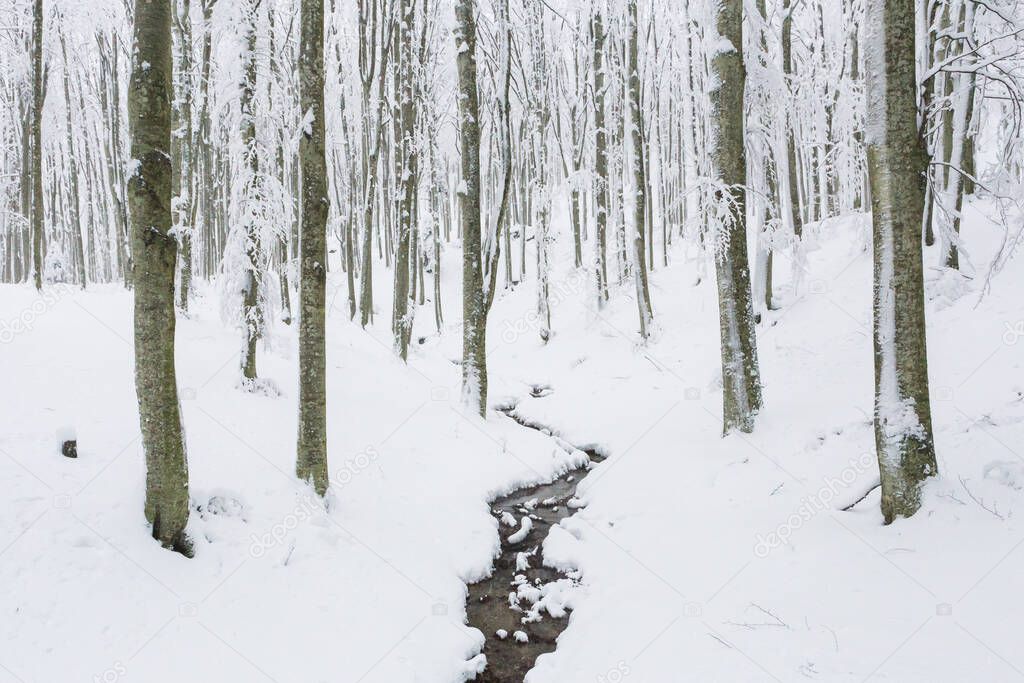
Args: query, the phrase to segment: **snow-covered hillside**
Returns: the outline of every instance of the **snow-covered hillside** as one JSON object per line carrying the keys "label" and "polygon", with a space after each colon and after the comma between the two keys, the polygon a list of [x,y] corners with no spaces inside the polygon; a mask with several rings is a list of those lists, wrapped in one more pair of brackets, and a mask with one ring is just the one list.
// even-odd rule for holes
{"label": "snow-covered hillside", "polygon": [[[533,316],[534,282],[498,296],[489,326],[492,407],[514,405],[517,418],[549,427],[561,440],[523,427],[493,409],[484,421],[459,406],[458,280],[446,281],[444,334],[421,312],[408,367],[392,354],[386,309],[366,332],[346,318],[342,274],[329,279],[328,366],[331,492],[327,510],[294,476],[297,374],[294,330],[279,323],[259,362],[280,393],[257,396],[237,390],[239,338],[221,323],[213,290],[178,327],[177,362],[190,467],[194,560],[167,552],[151,539],[142,515],[144,471],[132,371],[131,294],[118,287],[48,288],[41,299],[28,285],[1,287],[0,487],[9,494],[0,525],[0,680],[449,682],[465,680],[480,667],[481,633],[465,625],[465,583],[488,572],[499,536],[486,502],[522,484],[543,481],[584,461],[583,447],[608,455],[579,485],[583,508],[552,531],[542,549],[546,563],[581,570],[581,583],[562,599],[572,608],[569,627],[528,677],[529,683],[806,680],[1017,681],[1024,666],[1015,640],[1024,622],[1017,577],[1023,569],[1024,303],[1019,294],[1024,265],[1014,260],[979,301],[979,278],[929,275],[929,359],[940,476],[927,483],[922,511],[913,518],[882,526],[872,428],[871,268],[866,217],[851,216],[808,227],[808,268],[797,294],[780,275],[780,306],[757,326],[766,404],[754,434],[722,437],[717,308],[713,283],[679,246],[651,279],[657,333],[640,345],[628,287],[602,312],[584,306],[591,283],[561,257],[552,276],[552,339],[542,345]],[[974,213],[964,231],[980,276],[999,235]],[[63,458],[58,442],[72,429],[78,437],[78,459]]]}

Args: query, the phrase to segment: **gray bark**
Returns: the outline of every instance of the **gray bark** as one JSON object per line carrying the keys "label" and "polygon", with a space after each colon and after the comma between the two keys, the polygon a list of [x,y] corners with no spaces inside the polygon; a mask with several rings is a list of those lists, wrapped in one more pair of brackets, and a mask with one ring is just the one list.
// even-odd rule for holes
{"label": "gray bark", "polygon": [[396,179],[398,186],[398,237],[395,258],[395,280],[392,324],[396,351],[403,360],[407,359],[412,327],[412,315],[414,302],[410,294],[410,285],[416,272],[410,273],[410,262],[412,258],[412,235],[415,228],[414,222],[417,192],[417,169],[418,155],[415,145],[416,105],[413,91],[416,60],[413,50],[414,17],[415,4],[410,0],[401,0],[400,7],[399,27],[400,35],[396,36],[396,45],[399,49],[395,57],[399,102],[396,129],[400,173]]}
{"label": "gray bark", "polygon": [[327,221],[329,210],[324,111],[324,51],[323,0],[302,0],[299,64],[299,81],[301,110],[312,113],[312,123],[300,138],[299,159],[301,170],[302,209],[300,226],[299,319],[299,419],[296,472],[299,479],[309,482],[319,495],[325,495],[328,484],[326,413],[326,360],[325,339],[326,307]]}
{"label": "gray bark", "polygon": [[592,22],[594,65],[594,110],[596,138],[595,166],[596,224],[596,254],[595,265],[599,307],[603,307],[609,298],[607,264],[607,224],[609,215],[607,136],[605,110],[605,96],[606,90],[604,60],[605,38],[603,19],[599,11],[595,11]]}
{"label": "gray bark", "polygon": [[871,121],[868,134],[868,162],[873,215],[874,271],[875,433],[881,476],[881,507],[885,523],[914,514],[920,506],[920,485],[927,477],[937,474],[929,400],[921,240],[927,158],[917,127],[914,0],[869,0],[869,23],[879,33],[866,53],[868,63],[866,84]]}
{"label": "gray bark", "polygon": [[635,189],[634,218],[635,227],[634,250],[634,275],[636,284],[640,331],[641,337],[646,339],[650,333],[653,318],[648,281],[648,274],[645,256],[647,240],[645,222],[647,203],[647,185],[645,169],[642,124],[641,90],[638,61],[638,35],[637,4],[636,0],[629,0],[628,7],[629,19],[628,71],[629,87],[629,103],[632,122],[631,129],[633,153],[632,158]]}
{"label": "gray bark", "polygon": [[68,201],[70,220],[69,226],[74,254],[74,265],[75,275],[81,287],[85,290],[87,282],[86,268],[82,236],[82,225],[80,209],[80,188],[77,158],[76,139],[72,122],[72,114],[73,106],[71,97],[69,73],[70,65],[68,57],[65,37],[62,33],[60,38],[64,69],[63,74],[63,91],[65,102],[65,124],[68,147],[68,163],[70,190]]}
{"label": "gray bark", "polygon": [[735,429],[751,433],[762,401],[756,342],[746,235],[746,165],[744,131],[744,106],[745,72],[742,53],[742,0],[726,0],[721,4],[717,20],[719,34],[734,47],[730,50],[721,50],[714,56],[713,67],[720,84],[711,94],[713,120],[717,126],[712,154],[722,192],[732,196],[716,198],[719,204],[729,203],[721,228],[728,235],[722,235],[715,250],[720,316],[723,395],[723,432],[727,433]]}
{"label": "gray bark", "polygon": [[[245,347],[241,365],[244,384],[257,379],[256,356],[257,343],[261,336],[264,323],[260,294],[262,273],[261,238],[259,227],[252,218],[250,211],[244,210],[246,217],[246,253],[247,259],[243,299],[243,318],[245,338]],[[241,97],[242,139],[250,174],[251,192],[245,195],[250,202],[255,194],[259,194],[260,176],[258,147],[256,139],[256,114],[254,108],[257,74],[256,44],[258,19],[257,13],[261,0],[249,0],[247,15],[247,48],[245,52],[245,70]]]}
{"label": "gray bark", "polygon": [[[787,145],[789,180],[789,190],[792,226],[794,234],[798,239],[802,234],[802,216],[799,192],[799,172],[796,139],[797,133],[795,118],[792,107],[788,117],[787,136]],[[782,37],[783,67],[791,101],[794,93],[795,65],[792,54],[792,37],[793,13],[799,0],[786,0],[783,19]]]}
{"label": "gray bark", "polygon": [[33,39],[32,43],[33,57],[33,100],[31,126],[31,134],[32,220],[31,225],[32,247],[33,281],[37,290],[41,290],[44,261],[44,242],[45,236],[41,131],[45,89],[43,69],[43,0],[35,0],[33,7]]}
{"label": "gray bark", "polygon": [[460,216],[463,245],[463,338],[462,387],[463,400],[483,417],[486,413],[487,401],[486,334],[486,306],[484,297],[481,253],[480,172],[480,114],[477,82],[475,0],[455,0],[456,23],[455,38],[459,87],[459,126],[461,141],[461,170],[462,182],[459,193]]}
{"label": "gray bark", "polygon": [[172,226],[171,107],[173,94],[171,44],[171,0],[137,0],[135,7],[133,67],[128,100],[131,125],[131,155],[138,165],[128,180],[128,199],[130,208],[135,291],[134,310],[135,374],[143,445],[147,468],[145,514],[152,527],[152,534],[162,545],[190,555],[192,549],[184,530],[189,516],[188,472],[175,373],[174,345],[175,333],[174,284],[177,242],[169,232]]}

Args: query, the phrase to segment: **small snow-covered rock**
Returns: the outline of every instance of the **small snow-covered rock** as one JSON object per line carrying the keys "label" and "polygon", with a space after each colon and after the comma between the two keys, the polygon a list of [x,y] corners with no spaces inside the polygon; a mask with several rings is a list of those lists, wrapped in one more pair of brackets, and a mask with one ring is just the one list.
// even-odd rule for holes
{"label": "small snow-covered rock", "polygon": [[532,529],[533,523],[532,519],[527,515],[520,520],[520,528],[508,537],[508,542],[514,544],[519,543],[526,539],[527,536]]}
{"label": "small snow-covered rock", "polygon": [[521,643],[525,643],[529,641],[529,635],[524,631],[518,630],[513,633],[513,637],[517,642]]}
{"label": "small snow-covered rock", "polygon": [[506,639],[508,637],[508,633],[507,630],[503,629],[498,629],[495,633],[496,637],[502,640]]}
{"label": "small snow-covered rock", "polygon": [[530,568],[529,553],[523,552],[518,552],[516,558],[516,571],[524,571]]}

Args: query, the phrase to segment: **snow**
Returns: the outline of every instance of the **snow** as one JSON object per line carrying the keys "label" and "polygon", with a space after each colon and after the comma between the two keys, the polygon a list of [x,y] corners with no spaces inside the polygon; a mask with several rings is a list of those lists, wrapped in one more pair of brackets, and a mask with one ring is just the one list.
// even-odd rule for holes
{"label": "snow", "polygon": [[511,544],[517,544],[525,540],[527,536],[532,529],[533,521],[528,515],[521,518],[519,525],[519,529],[508,537],[507,541]]}
{"label": "snow", "polygon": [[[485,502],[520,485],[548,479],[580,463],[550,440],[495,413],[485,422],[457,406],[458,371],[440,357],[418,359],[415,373],[394,360],[389,344],[359,331],[338,309],[328,324],[331,490],[327,507],[294,477],[297,353],[293,331],[281,325],[270,349],[259,348],[261,373],[282,388],[278,399],[237,391],[237,336],[220,322],[212,287],[189,317],[178,320],[178,376],[189,457],[193,511],[188,529],[198,548],[193,561],[162,549],[149,536],[142,513],[144,472],[132,370],[132,296],[118,287],[95,287],[56,299],[52,309],[0,348],[0,371],[9,390],[0,394],[0,478],[9,493],[7,513],[0,518],[0,609],[3,613],[0,681],[90,680],[123,666],[125,680],[170,681],[198,675],[203,680],[254,680],[262,675],[278,681],[349,680],[379,681],[458,680],[483,667],[480,633],[464,625],[465,581],[484,576],[498,547],[497,529]],[[15,320],[38,300],[29,286],[0,287],[0,320]],[[78,460],[63,458],[52,442],[57,429],[70,421],[78,426]]]}
{"label": "snow", "polygon": [[[492,410],[484,421],[459,405],[458,250],[445,254],[445,334],[434,335],[431,316],[418,316],[408,367],[394,357],[385,310],[366,332],[347,320],[343,274],[332,269],[329,280],[328,371],[331,492],[325,503],[294,477],[297,353],[294,329],[277,323],[259,358],[260,374],[281,389],[278,397],[237,390],[238,334],[221,323],[215,287],[201,285],[194,312],[178,321],[178,377],[188,448],[193,508],[189,528],[198,553],[191,561],[161,548],[150,538],[142,514],[144,471],[132,370],[132,300],[120,286],[47,291],[43,312],[16,326],[41,300],[30,286],[0,286],[0,375],[7,390],[0,393],[0,483],[9,496],[0,524],[0,681],[110,680],[464,681],[483,670],[482,633],[465,625],[465,582],[486,576],[502,535],[522,533],[533,521],[492,518],[489,499],[582,465],[582,445],[609,456],[579,479],[573,514],[554,528],[530,560],[570,572],[570,578],[539,586],[523,582],[508,588],[524,620],[569,612],[569,626],[528,676],[529,683],[588,683],[595,680],[838,681],[1010,681],[1024,668],[1017,641],[1024,619],[1020,512],[1024,487],[1024,388],[1020,259],[1011,260],[979,302],[980,277],[956,286],[929,272],[928,313],[932,406],[940,474],[926,485],[919,514],[883,527],[875,487],[870,251],[863,242],[865,216],[854,216],[807,228],[822,232],[806,252],[809,288],[794,296],[784,253],[777,253],[777,309],[757,329],[766,400],[753,434],[722,437],[718,310],[713,278],[693,286],[702,264],[675,250],[673,267],[656,269],[650,278],[658,333],[644,346],[637,337],[635,304],[618,289],[603,311],[587,306],[591,287],[552,299],[553,336],[544,345],[536,333],[502,335],[534,310],[535,280],[498,295],[490,320],[489,374],[491,405],[515,403],[517,416],[551,429],[550,438]],[[962,236],[980,265],[995,253],[1000,237],[985,224],[981,204],[967,207]],[[551,291],[573,289],[569,231],[553,229]],[[79,458],[63,458],[53,442],[59,428],[75,426]],[[390,274],[381,268],[375,289],[386,303]],[[553,221],[565,221],[564,207],[556,203]]]}

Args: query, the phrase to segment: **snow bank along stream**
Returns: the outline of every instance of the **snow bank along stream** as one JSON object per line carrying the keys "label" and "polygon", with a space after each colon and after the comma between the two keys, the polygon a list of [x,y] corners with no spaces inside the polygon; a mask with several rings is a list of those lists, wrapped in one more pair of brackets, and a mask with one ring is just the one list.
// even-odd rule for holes
{"label": "snow bank along stream", "polygon": [[[468,587],[467,614],[469,624],[479,629],[485,636],[486,669],[474,679],[481,683],[521,683],[539,655],[556,650],[556,638],[568,625],[569,620],[565,600],[579,578],[577,571],[564,573],[542,565],[542,545],[550,529],[575,512],[580,505],[575,496],[577,484],[593,465],[604,459],[598,452],[586,451],[590,459],[585,465],[565,473],[551,482],[518,489],[492,502],[490,511],[498,521],[501,549],[489,577]],[[500,410],[523,426],[550,434],[549,429],[519,419],[513,412],[514,405]]]}

